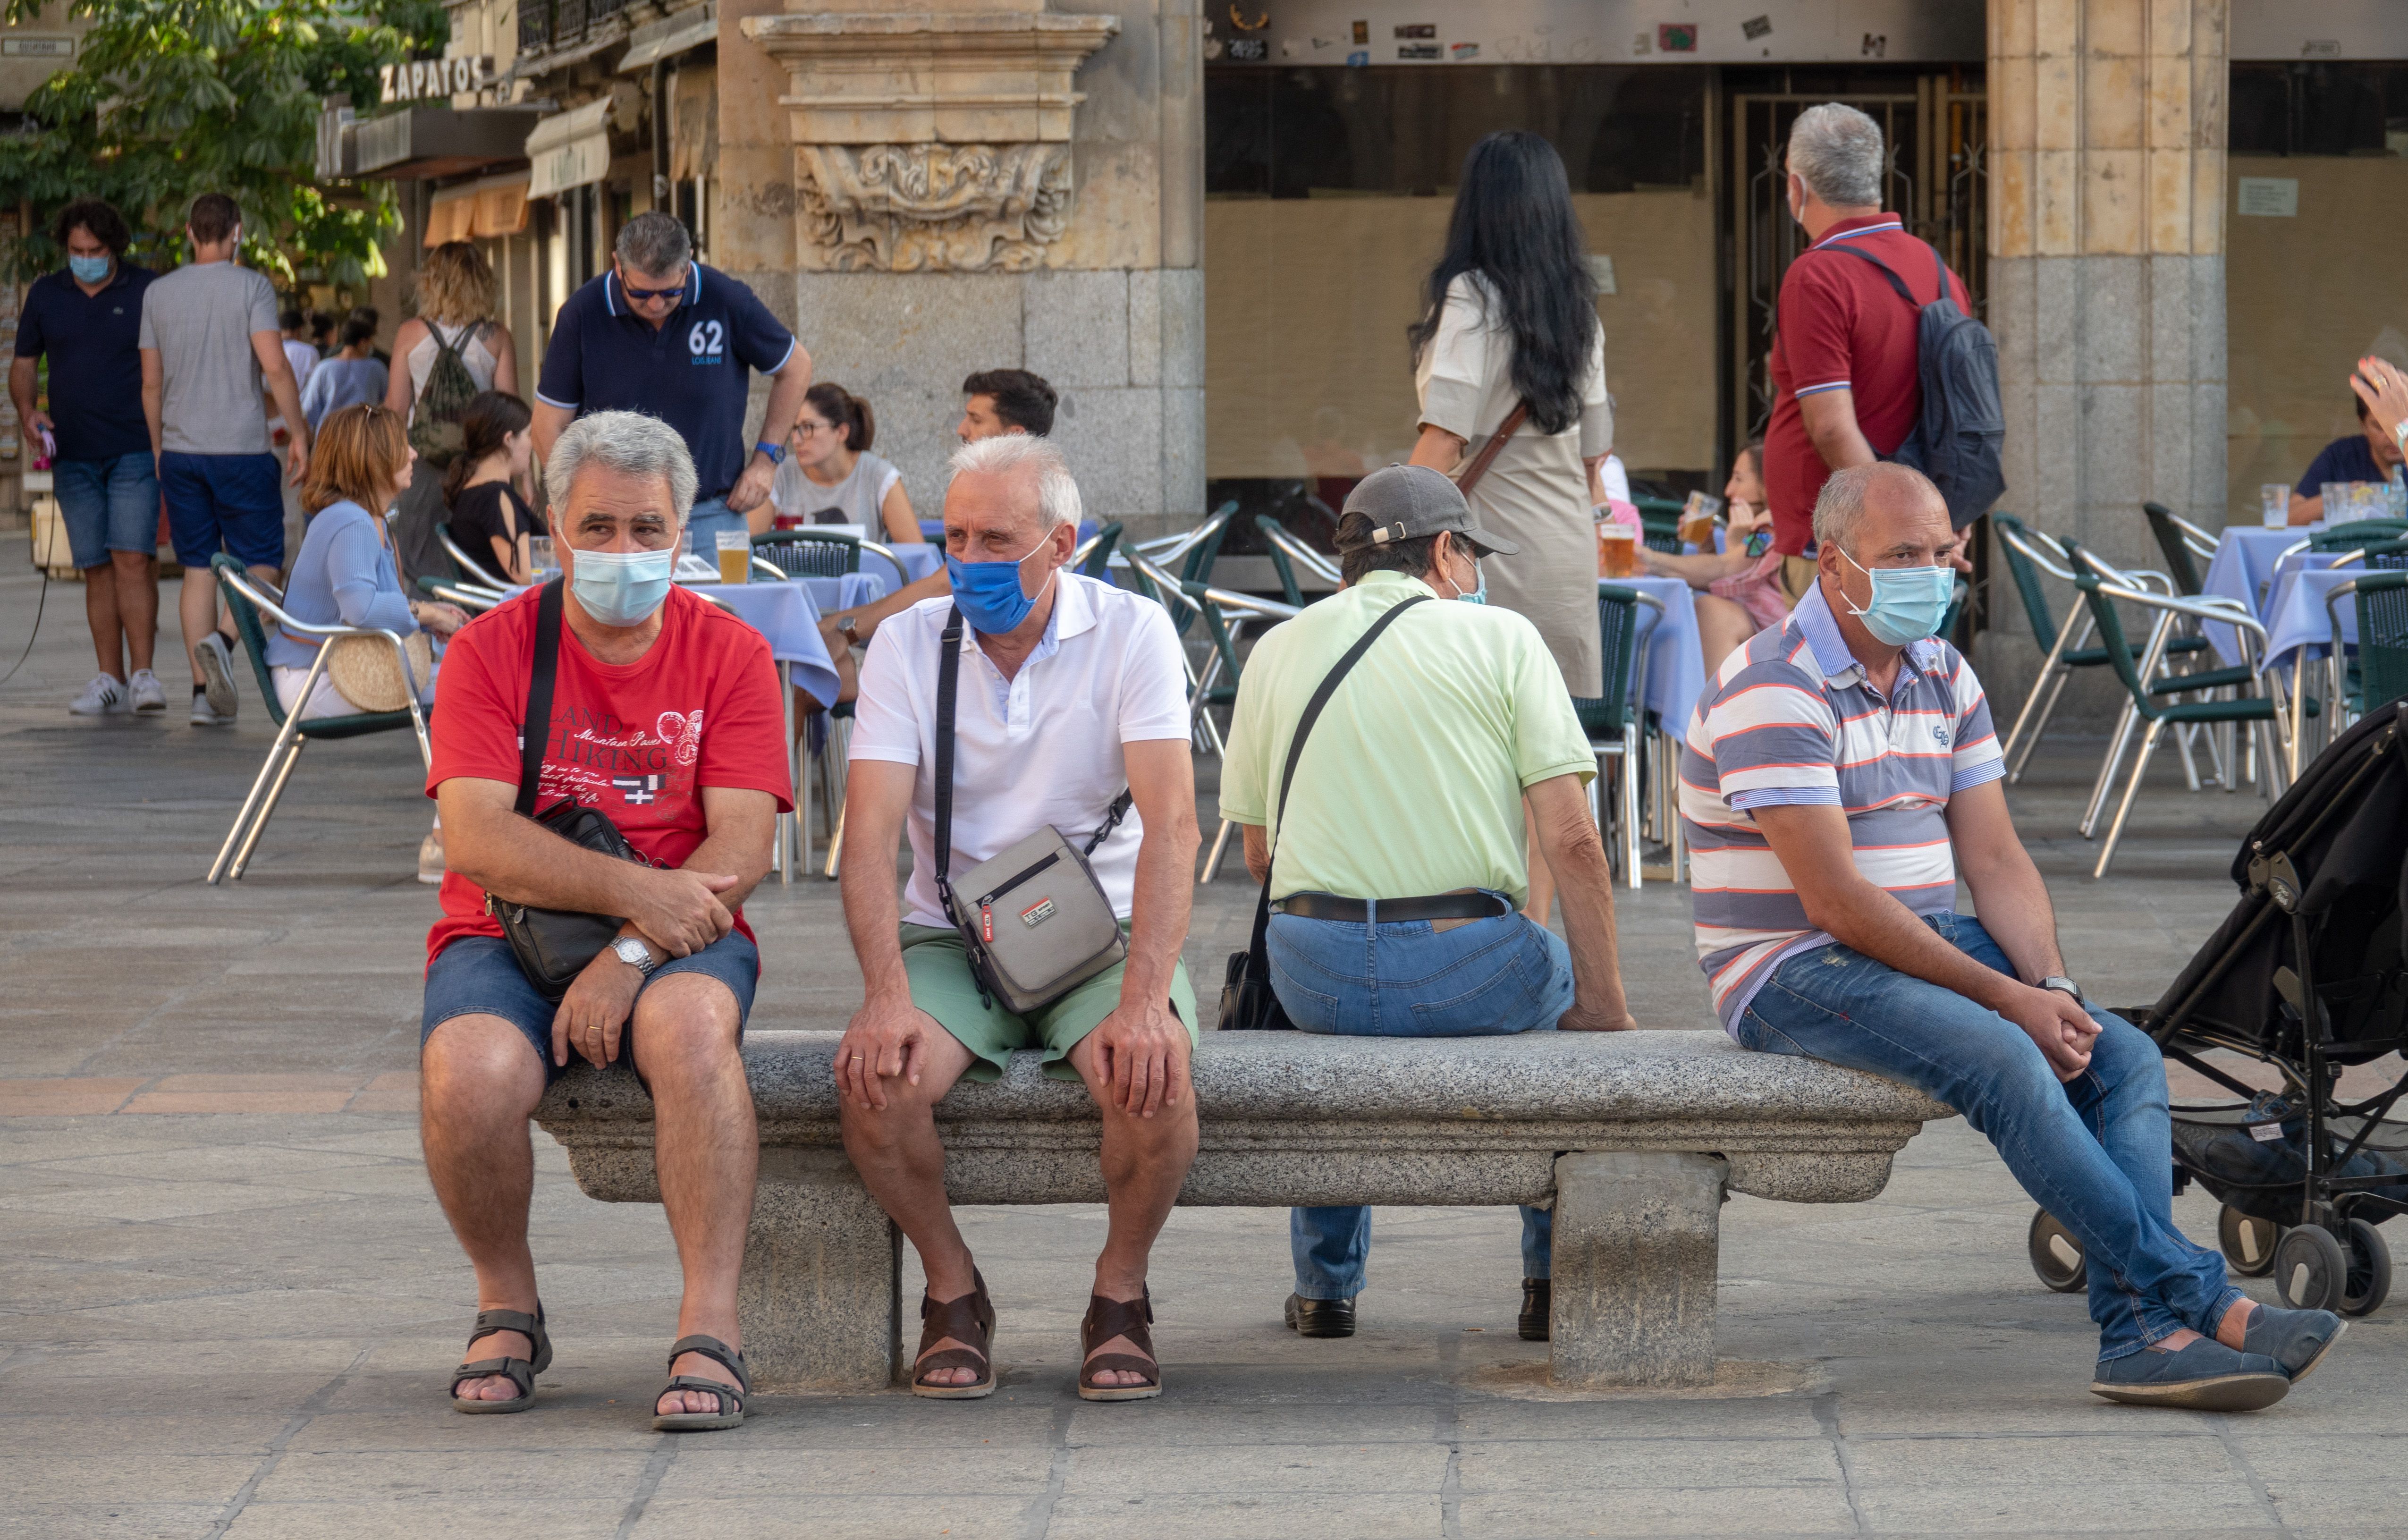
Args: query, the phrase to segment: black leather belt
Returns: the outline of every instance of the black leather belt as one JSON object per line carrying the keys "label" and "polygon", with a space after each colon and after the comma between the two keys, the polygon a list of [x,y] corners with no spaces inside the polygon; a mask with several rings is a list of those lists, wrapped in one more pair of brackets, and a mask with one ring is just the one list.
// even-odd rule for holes
{"label": "black leather belt", "polygon": [[[1472,892],[1376,900],[1379,923],[1498,917],[1512,912],[1509,902],[1490,893]],[[1274,911],[1283,914],[1320,920],[1364,923],[1371,910],[1369,901],[1321,893],[1297,893],[1271,904]]]}

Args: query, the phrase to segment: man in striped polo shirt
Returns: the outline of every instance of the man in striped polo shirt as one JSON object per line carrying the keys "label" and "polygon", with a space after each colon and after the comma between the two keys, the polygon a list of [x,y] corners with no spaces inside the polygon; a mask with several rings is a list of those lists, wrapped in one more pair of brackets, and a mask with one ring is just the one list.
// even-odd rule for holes
{"label": "man in striped polo shirt", "polygon": [[[1883,462],[1835,472],[1813,507],[1817,578],[1786,622],[1730,655],[1690,723],[1680,795],[1693,861],[1697,947],[1722,1022],[1744,1048],[1815,1058],[1912,1084],[1956,1110],[1993,1142],[2019,1183],[2085,1245],[2100,1349],[2091,1389],[2111,1400],[2219,1411],[2271,1405],[2318,1363],[2344,1326],[2332,1313],[2258,1307],[2229,1284],[2221,1255],[2186,1241],[2172,1220],[2170,1127],[2162,1057],[2144,1032],[2084,1002],[2059,955],[2048,893],[2009,819],[1990,713],[1971,666],[1934,632],[1952,591],[1954,536],[1942,497],[1918,471]],[[1954,913],[1960,867],[1976,914]]]}

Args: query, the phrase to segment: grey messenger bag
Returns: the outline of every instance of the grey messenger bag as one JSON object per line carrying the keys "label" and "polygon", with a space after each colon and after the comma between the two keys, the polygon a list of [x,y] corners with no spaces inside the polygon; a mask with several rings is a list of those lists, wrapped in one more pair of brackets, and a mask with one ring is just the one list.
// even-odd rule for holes
{"label": "grey messenger bag", "polygon": [[982,997],[1021,1016],[1043,1009],[1125,958],[1128,946],[1116,915],[1087,859],[1125,815],[1134,799],[1125,788],[1111,805],[1103,822],[1079,848],[1050,824],[953,879],[950,875],[955,715],[964,620],[955,607],[941,635],[935,752],[935,881],[946,914],[961,936]]}

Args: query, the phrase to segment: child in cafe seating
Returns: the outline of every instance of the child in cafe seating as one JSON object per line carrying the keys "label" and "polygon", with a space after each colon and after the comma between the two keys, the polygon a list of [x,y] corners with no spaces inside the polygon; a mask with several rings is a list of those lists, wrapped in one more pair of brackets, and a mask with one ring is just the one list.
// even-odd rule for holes
{"label": "child in cafe seating", "polygon": [[1761,474],[1761,440],[1747,444],[1736,458],[1724,492],[1728,511],[1724,552],[1672,556],[1641,548],[1639,556],[1649,575],[1680,578],[1699,592],[1695,603],[1704,669],[1711,678],[1727,656],[1763,628],[1781,623],[1791,607],[1779,583],[1781,557],[1770,545],[1770,521]]}

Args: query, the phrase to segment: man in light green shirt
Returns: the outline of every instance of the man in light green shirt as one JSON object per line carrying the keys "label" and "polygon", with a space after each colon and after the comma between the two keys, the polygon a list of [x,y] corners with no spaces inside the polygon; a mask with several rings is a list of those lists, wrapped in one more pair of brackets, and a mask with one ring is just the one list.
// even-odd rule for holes
{"label": "man in light green shirt", "polygon": [[[1248,867],[1274,900],[1268,939],[1270,985],[1299,1030],[1369,1036],[1489,1035],[1549,1029],[1609,1030],[1633,1028],[1618,975],[1610,867],[1584,794],[1596,762],[1545,641],[1524,616],[1485,606],[1481,557],[1512,558],[1517,548],[1480,528],[1454,482],[1429,468],[1390,466],[1363,480],[1346,500],[1336,540],[1346,587],[1261,637],[1240,681],[1222,773],[1221,814],[1243,827]],[[1297,1287],[1285,1308],[1289,1325],[1309,1336],[1351,1336],[1369,1245],[1368,1207],[1298,1207],[1291,1213]],[[1523,1337],[1544,1341],[1551,1301],[1549,1214],[1525,1208]],[[1519,911],[1529,888],[1525,801],[1563,900],[1568,943]],[[1308,703],[1336,665],[1383,616],[1405,604],[1324,705],[1281,802],[1293,738]]]}

